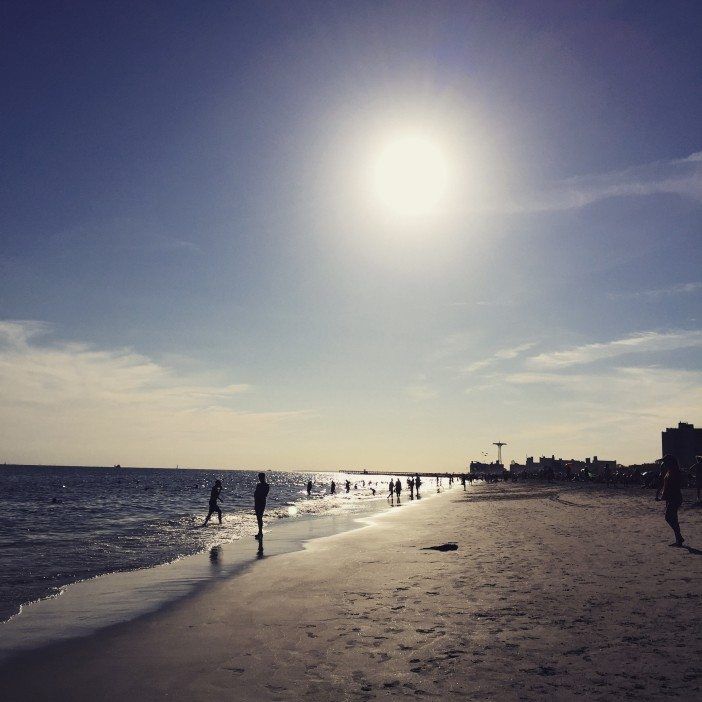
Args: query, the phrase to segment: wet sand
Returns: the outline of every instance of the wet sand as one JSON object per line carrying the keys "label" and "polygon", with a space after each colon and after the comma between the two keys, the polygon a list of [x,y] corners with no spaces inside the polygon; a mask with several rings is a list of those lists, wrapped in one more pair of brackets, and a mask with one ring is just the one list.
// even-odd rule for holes
{"label": "wet sand", "polygon": [[[521,700],[699,699],[702,692],[702,511],[687,494],[680,521],[689,548],[671,548],[672,533],[662,518],[663,504],[653,502],[653,493],[636,488],[603,489],[588,486],[500,485],[462,491],[460,485],[434,499],[393,510],[366,528],[311,542],[305,551],[265,558],[250,569],[164,611],[86,638],[25,654],[0,667],[0,695],[3,699],[62,700],[297,700],[450,699]],[[442,552],[423,548],[455,541],[458,550]]]}

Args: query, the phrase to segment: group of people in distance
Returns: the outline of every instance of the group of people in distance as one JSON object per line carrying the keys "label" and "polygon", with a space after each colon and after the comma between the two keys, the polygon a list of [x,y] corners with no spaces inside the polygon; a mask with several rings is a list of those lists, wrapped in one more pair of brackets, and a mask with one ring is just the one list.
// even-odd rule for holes
{"label": "group of people in distance", "polygon": [[[402,485],[401,481],[398,477],[394,482],[391,478],[388,484],[388,493],[387,498],[393,505],[396,497],[398,506],[400,504],[402,489]],[[410,499],[414,499],[416,494],[417,499],[420,499],[420,490],[422,483],[420,476],[418,474],[413,477],[407,478],[407,486],[410,492]]]}
{"label": "group of people in distance", "polygon": [[[655,497],[656,501],[662,500],[666,502],[665,519],[675,534],[675,546],[682,546],[685,540],[681,533],[678,516],[678,511],[683,501],[682,491],[683,483],[683,475],[676,456],[666,455],[660,460],[662,480]],[[267,482],[265,473],[261,472],[258,476],[258,482],[254,491],[254,511],[257,519],[258,531],[255,537],[259,542],[259,550],[262,551],[263,533],[263,518],[270,486]],[[221,493],[223,488],[221,480],[216,480],[211,490],[208,513],[202,526],[206,526],[215,512],[220,525],[222,522],[222,511],[218,504],[222,499]],[[400,504],[402,489],[401,479],[389,480],[387,500],[394,504]],[[410,499],[420,498],[421,478],[417,473],[414,477],[408,477],[406,482],[410,493]],[[697,456],[697,463],[691,468],[696,478],[697,498],[699,502],[702,488],[702,457]],[[306,484],[307,496],[311,495],[313,484],[311,479]],[[336,494],[336,483],[332,480],[330,486],[330,494]],[[350,492],[350,481],[346,479],[346,492]],[[465,489],[465,476],[461,476],[461,481]],[[377,492],[368,483],[373,495]],[[437,486],[441,484],[438,479]],[[453,481],[451,476],[449,482]]]}
{"label": "group of people in distance", "polygon": [[[257,521],[258,531],[254,537],[262,543],[263,529],[263,516],[265,511],[267,498],[270,488],[264,472],[259,472],[258,481],[254,491],[254,509]],[[222,495],[223,485],[221,480],[217,479],[212,486],[209,501],[209,510],[202,526],[207,526],[212,516],[216,513],[220,526],[222,523],[222,511],[218,503],[223,499]],[[422,482],[419,474],[407,479],[407,483],[411,499],[420,497],[420,489]],[[399,477],[396,481],[390,480],[388,498],[393,503],[395,494],[399,505],[402,486]],[[313,483],[310,478],[306,485],[307,496],[312,495]],[[334,495],[336,491],[336,482],[332,480],[330,486],[330,494]],[[350,480],[346,480],[346,493],[350,492],[351,486]],[[369,487],[374,496],[377,492],[370,482]]]}

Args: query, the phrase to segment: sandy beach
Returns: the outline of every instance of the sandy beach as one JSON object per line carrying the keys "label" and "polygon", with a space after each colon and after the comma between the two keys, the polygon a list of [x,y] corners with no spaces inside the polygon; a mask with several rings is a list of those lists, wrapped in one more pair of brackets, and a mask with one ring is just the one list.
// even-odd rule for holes
{"label": "sandy beach", "polygon": [[[0,667],[0,689],[3,700],[275,700],[472,699],[489,700],[594,699],[700,699],[702,682],[702,511],[688,494],[680,517],[687,548],[671,548],[672,535],[650,490],[572,485],[482,485],[464,493],[459,486],[433,498],[394,509],[363,528],[310,542],[305,550],[261,559],[244,572],[153,615],[84,638],[24,654]],[[442,552],[425,548],[455,542],[457,550]]]}

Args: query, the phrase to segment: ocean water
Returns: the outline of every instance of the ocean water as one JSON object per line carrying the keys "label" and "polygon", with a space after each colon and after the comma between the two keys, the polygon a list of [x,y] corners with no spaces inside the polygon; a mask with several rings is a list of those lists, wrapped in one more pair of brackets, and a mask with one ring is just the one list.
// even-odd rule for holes
{"label": "ocean water", "polygon": [[[107,573],[148,568],[243,538],[250,539],[256,530],[252,496],[257,479],[256,472],[179,469],[158,469],[9,466],[0,467],[0,622],[16,615],[24,604],[57,594],[66,585]],[[384,504],[389,476],[366,476],[337,473],[310,473],[266,472],[271,487],[265,516],[268,524],[281,519],[301,520],[341,512],[351,514]],[[222,503],[224,522],[220,527],[215,517],[205,529],[201,526],[208,509],[210,490],[215,478],[223,481]],[[329,484],[333,478],[337,484],[337,495],[329,495]],[[306,493],[306,483],[310,478],[315,484],[310,498]],[[344,480],[351,480],[351,492],[345,493]],[[369,480],[377,490],[377,497],[372,495]]]}

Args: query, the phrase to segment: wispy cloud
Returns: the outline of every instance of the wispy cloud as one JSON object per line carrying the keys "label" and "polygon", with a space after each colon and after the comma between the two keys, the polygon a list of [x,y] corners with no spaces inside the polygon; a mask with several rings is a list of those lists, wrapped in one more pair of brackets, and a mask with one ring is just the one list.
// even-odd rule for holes
{"label": "wispy cloud", "polygon": [[[666,354],[677,350],[702,346],[702,330],[664,332],[650,331],[608,341],[552,350],[530,355],[528,351],[504,364],[491,364],[488,358],[476,365],[466,392],[472,396],[492,398],[485,411],[495,410],[512,448],[520,453],[561,453],[566,456],[604,455],[624,461],[649,460],[660,455],[660,430],[681,420],[697,422],[702,404],[702,368],[666,367]],[[611,363],[600,363],[604,359],[611,359]]]}
{"label": "wispy cloud", "polygon": [[416,401],[423,401],[433,399],[437,397],[439,393],[436,387],[428,382],[425,375],[420,375],[411,383],[405,387],[405,392],[408,397]]}
{"label": "wispy cloud", "polygon": [[532,367],[541,368],[559,368],[590,363],[603,359],[638,353],[653,353],[678,349],[702,346],[702,331],[698,330],[669,332],[663,333],[652,331],[635,334],[624,338],[602,343],[593,343],[570,348],[565,350],[542,353],[529,359],[529,363]]}
{"label": "wispy cloud", "polygon": [[530,193],[516,198],[505,208],[511,212],[559,211],[579,208],[601,200],[616,197],[644,196],[660,194],[673,194],[702,201],[702,152],[696,152],[685,158],[659,161],[618,171],[601,174],[572,177],[555,184],[550,188],[539,193]]}
{"label": "wispy cloud", "polygon": [[535,342],[526,342],[516,346],[498,350],[489,357],[475,361],[461,369],[461,374],[470,374],[490,367],[501,361],[513,359],[521,355],[536,345]]}
{"label": "wispy cloud", "polygon": [[552,384],[554,391],[548,404],[534,407],[534,412],[513,435],[514,439],[525,439],[558,446],[564,438],[574,452],[580,444],[582,456],[616,446],[618,450],[641,459],[658,457],[660,431],[671,423],[683,419],[694,420],[702,406],[702,372],[695,370],[685,370],[647,366],[614,368],[579,374],[545,374],[526,372],[512,375],[502,379],[503,383],[514,383],[517,389],[521,387],[526,401],[530,398],[534,385]]}
{"label": "wispy cloud", "polygon": [[475,306],[482,307],[510,307],[516,304],[514,300],[508,299],[496,299],[486,300],[484,299],[472,301],[456,301],[450,304],[455,307],[471,307]]}
{"label": "wispy cloud", "polygon": [[5,455],[36,456],[35,460],[70,460],[70,455],[93,456],[105,462],[107,455],[126,464],[128,455],[136,465],[148,462],[150,456],[174,455],[174,462],[211,465],[235,460],[242,450],[284,422],[306,416],[304,411],[253,411],[241,405],[252,389],[248,383],[217,383],[201,376],[182,374],[130,349],[97,349],[84,343],[53,341],[50,336],[51,326],[35,321],[2,321],[0,325],[0,421],[5,429],[0,445]]}
{"label": "wispy cloud", "polygon": [[693,294],[702,291],[702,282],[688,282],[667,287],[628,292],[608,293],[609,299],[648,299],[652,300],[681,295]]}

